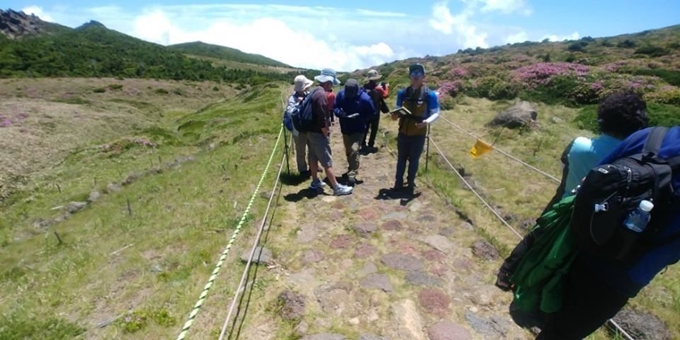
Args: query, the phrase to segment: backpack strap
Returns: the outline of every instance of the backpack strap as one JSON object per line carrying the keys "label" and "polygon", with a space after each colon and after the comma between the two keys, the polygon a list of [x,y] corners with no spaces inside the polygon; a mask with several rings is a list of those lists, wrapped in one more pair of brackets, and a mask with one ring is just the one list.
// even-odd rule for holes
{"label": "backpack strap", "polygon": [[647,154],[651,153],[657,156],[663,142],[665,136],[669,129],[666,127],[662,127],[658,126],[652,128],[648,135],[642,150],[642,154]]}

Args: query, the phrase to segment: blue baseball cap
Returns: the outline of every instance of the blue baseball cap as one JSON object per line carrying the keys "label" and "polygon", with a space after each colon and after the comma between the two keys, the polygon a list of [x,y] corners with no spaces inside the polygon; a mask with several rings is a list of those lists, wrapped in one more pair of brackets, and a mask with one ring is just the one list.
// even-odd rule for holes
{"label": "blue baseball cap", "polygon": [[425,73],[425,69],[423,65],[419,63],[417,63],[409,66],[409,75],[412,77],[424,77]]}

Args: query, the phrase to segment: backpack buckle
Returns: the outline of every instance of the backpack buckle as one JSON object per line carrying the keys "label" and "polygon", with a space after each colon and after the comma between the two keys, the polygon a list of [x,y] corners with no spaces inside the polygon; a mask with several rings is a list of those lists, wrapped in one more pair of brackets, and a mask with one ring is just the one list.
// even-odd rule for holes
{"label": "backpack buckle", "polygon": [[594,208],[594,212],[606,212],[609,210],[609,206],[608,202],[606,202],[599,204],[595,204]]}

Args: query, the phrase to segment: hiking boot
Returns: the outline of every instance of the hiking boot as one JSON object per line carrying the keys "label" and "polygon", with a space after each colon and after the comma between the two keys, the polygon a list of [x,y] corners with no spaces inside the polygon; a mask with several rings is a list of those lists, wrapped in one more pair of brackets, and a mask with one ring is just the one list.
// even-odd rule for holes
{"label": "hiking boot", "polygon": [[325,185],[327,184],[318,179],[314,179],[316,180],[313,180],[309,187],[310,190],[314,190],[316,191],[323,190],[323,187],[327,186]]}
{"label": "hiking boot", "polygon": [[368,149],[367,153],[377,153],[379,150],[380,149],[374,146],[369,146]]}
{"label": "hiking boot", "polygon": [[347,186],[340,184],[339,183],[335,189],[334,187],[334,195],[337,196],[348,195],[352,193],[353,189],[352,187]]}
{"label": "hiking boot", "polygon": [[356,184],[356,178],[353,176],[347,176],[347,182],[348,186],[354,187]]}

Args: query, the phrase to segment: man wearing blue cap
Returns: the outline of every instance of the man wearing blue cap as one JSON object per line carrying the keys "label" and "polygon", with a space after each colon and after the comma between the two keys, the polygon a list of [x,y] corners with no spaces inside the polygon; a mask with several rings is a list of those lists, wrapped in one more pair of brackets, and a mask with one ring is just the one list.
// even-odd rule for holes
{"label": "man wearing blue cap", "polygon": [[408,110],[411,114],[407,115],[401,115],[395,112],[391,116],[393,120],[399,119],[398,152],[394,190],[400,191],[404,190],[403,176],[406,170],[406,164],[408,160],[407,191],[412,192],[415,188],[415,179],[419,164],[419,160],[423,150],[428,131],[428,125],[439,117],[439,103],[437,94],[424,84],[425,70],[422,64],[414,64],[408,67],[411,83],[408,88],[399,90],[396,102],[398,108],[402,107]]}

